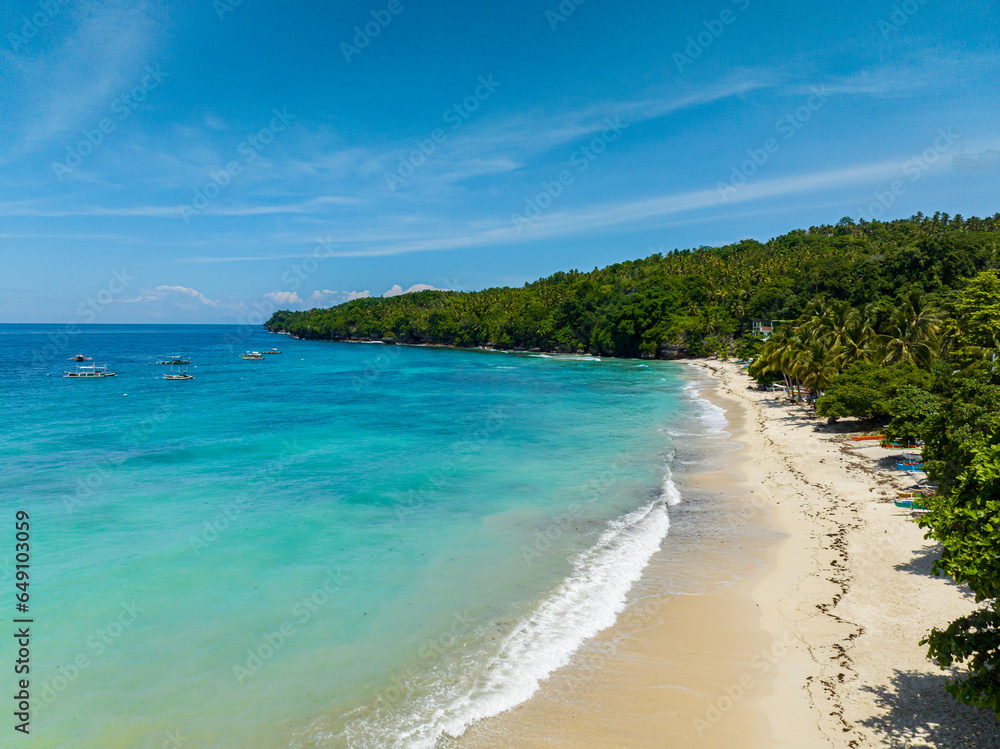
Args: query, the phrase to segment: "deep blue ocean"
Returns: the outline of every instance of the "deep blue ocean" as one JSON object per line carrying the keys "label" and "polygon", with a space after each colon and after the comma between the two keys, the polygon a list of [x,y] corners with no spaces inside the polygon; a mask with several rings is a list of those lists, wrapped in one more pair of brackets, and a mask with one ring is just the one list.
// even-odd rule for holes
{"label": "deep blue ocean", "polygon": [[[424,747],[526,699],[552,670],[566,664],[583,641],[613,623],[651,556],[670,541],[670,508],[683,499],[673,480],[676,439],[695,440],[717,428],[718,415],[698,395],[692,368],[672,363],[303,341],[233,326],[92,326],[0,325],[0,381],[3,395],[2,476],[0,491],[0,598],[7,621],[15,603],[14,521],[18,509],[30,514],[30,578],[32,735],[17,745],[55,747],[187,747]],[[103,380],[63,378],[79,352],[119,373]],[[167,381],[156,361],[179,353],[190,360],[191,381]],[[281,349],[259,361],[242,360],[243,351]],[[3,736],[13,736],[11,710],[4,709]]]}

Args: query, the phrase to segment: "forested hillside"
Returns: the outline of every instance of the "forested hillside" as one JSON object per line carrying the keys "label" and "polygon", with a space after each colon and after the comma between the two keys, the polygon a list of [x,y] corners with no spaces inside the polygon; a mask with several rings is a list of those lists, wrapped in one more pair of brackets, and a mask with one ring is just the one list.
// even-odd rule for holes
{"label": "forested hillside", "polygon": [[675,251],[587,272],[561,272],[518,288],[493,288],[477,292],[428,291],[390,298],[359,299],[330,309],[275,313],[265,327],[305,338],[336,340],[392,340],[402,343],[429,343],[591,353],[611,356],[660,358],[711,353],[727,345],[728,339],[749,330],[753,319],[795,320],[817,296],[854,305],[875,302],[891,309],[896,298],[916,290],[933,302],[982,270],[997,267],[1000,244],[1000,214],[984,219],[919,214],[909,219],[883,223],[843,219],[836,225],[797,230],[764,243],[748,240],[722,247]]}

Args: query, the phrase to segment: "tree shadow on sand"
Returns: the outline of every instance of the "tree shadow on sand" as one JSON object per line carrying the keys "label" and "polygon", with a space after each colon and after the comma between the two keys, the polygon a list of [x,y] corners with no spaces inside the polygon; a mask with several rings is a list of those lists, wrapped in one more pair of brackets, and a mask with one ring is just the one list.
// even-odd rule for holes
{"label": "tree shadow on sand", "polygon": [[957,703],[945,690],[947,675],[896,670],[889,684],[877,686],[863,686],[862,690],[872,694],[880,714],[859,722],[876,733],[882,746],[898,749],[917,747],[933,747],[937,749],[985,749],[989,747],[1000,747],[1000,723],[994,713]]}
{"label": "tree shadow on sand", "polygon": [[871,419],[849,419],[840,419],[832,424],[825,420],[816,426],[815,432],[839,435],[850,435],[865,434],[883,431],[883,426],[879,420]]}
{"label": "tree shadow on sand", "polygon": [[959,589],[966,598],[970,599],[974,597],[968,587],[957,583],[949,577],[936,575],[932,572],[935,562],[941,558],[943,546],[936,542],[929,542],[914,551],[908,561],[894,565],[895,570],[921,576],[939,579],[951,586]]}

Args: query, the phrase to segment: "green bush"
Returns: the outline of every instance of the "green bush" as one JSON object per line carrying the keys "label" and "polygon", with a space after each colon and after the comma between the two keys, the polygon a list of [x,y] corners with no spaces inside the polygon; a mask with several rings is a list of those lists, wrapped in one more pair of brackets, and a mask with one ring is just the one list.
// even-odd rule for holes
{"label": "green bush", "polygon": [[867,419],[886,419],[892,414],[891,402],[908,387],[926,389],[931,379],[928,373],[909,363],[901,363],[885,366],[859,361],[850,365],[830,382],[824,394],[817,403],[817,414],[824,417],[855,417]]}
{"label": "green bush", "polygon": [[939,398],[921,388],[908,386],[903,388],[889,404],[891,420],[886,430],[887,437],[894,442],[906,445],[912,445],[925,439],[931,421],[940,407]]}

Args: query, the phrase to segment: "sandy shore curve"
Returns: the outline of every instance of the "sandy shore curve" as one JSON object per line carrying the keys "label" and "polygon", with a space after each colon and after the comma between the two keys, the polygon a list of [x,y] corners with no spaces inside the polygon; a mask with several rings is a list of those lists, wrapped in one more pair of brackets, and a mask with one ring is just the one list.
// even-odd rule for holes
{"label": "sandy shore curve", "polygon": [[[471,727],[462,738],[443,744],[465,747],[699,747],[725,749],[840,747],[1000,747],[1000,725],[991,713],[959,705],[943,690],[947,675],[930,662],[919,642],[934,626],[942,626],[975,608],[968,590],[929,574],[940,547],[926,540],[908,513],[890,501],[908,478],[890,468],[889,450],[848,439],[849,423],[830,427],[770,394],[750,388],[751,380],[734,362],[690,361],[711,375],[715,385],[699,394],[725,410],[735,449],[725,455],[722,469],[696,477],[694,489],[712,493],[728,518],[739,524],[740,533],[717,542],[740,545],[735,554],[713,554],[712,540],[700,539],[698,548],[671,548],[670,564],[712,564],[719,586],[692,593],[656,589],[657,557],[651,563],[630,605],[615,624],[581,649],[570,664],[552,674],[529,701]],[[672,530],[663,549],[684,544]],[[732,585],[734,559],[745,567]]]}

